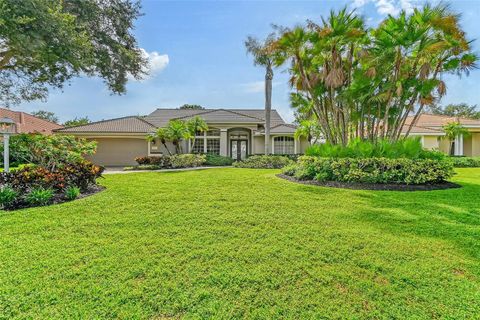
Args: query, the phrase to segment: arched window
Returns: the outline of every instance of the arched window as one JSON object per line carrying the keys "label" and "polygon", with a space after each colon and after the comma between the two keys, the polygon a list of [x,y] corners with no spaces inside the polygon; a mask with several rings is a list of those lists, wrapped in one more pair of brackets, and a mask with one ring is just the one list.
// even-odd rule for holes
{"label": "arched window", "polygon": [[280,136],[278,137],[274,137],[274,154],[294,154],[295,150],[294,145],[294,139],[293,137],[285,136]]}

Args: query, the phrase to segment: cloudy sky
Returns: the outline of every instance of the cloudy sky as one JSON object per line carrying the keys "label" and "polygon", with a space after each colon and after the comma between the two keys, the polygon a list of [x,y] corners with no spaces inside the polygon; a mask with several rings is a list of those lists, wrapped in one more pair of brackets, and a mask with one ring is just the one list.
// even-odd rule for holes
{"label": "cloudy sky", "polygon": [[[157,108],[177,107],[185,103],[202,105],[213,108],[263,108],[263,69],[252,66],[252,60],[246,54],[243,42],[248,35],[263,37],[271,31],[271,24],[290,26],[303,23],[308,19],[317,21],[332,9],[339,9],[346,5],[359,11],[370,25],[375,25],[388,14],[396,15],[402,9],[409,11],[424,2],[415,0],[293,1],[174,1],[142,0],[144,15],[137,21],[135,33],[145,55],[149,57],[151,70],[149,78],[142,81],[129,81],[126,95],[112,96],[99,79],[80,78],[73,81],[61,91],[52,91],[47,102],[31,102],[12,108],[29,112],[41,109],[55,112],[62,122],[75,117],[88,116],[92,121],[128,115],[147,114]],[[480,70],[472,72],[469,78],[447,77],[448,92],[442,103],[463,102],[480,105]],[[462,14],[461,23],[470,39],[480,39],[480,0],[451,0],[452,9]],[[289,89],[287,83],[288,76],[283,69],[275,70],[273,93],[273,104],[288,121],[293,120],[288,98]],[[476,40],[473,45],[476,52],[480,52],[480,45]]]}

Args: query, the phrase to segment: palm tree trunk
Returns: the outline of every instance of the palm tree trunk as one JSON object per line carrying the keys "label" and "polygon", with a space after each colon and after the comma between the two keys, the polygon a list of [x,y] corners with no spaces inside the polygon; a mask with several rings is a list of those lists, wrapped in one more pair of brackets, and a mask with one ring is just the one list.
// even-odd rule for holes
{"label": "palm tree trunk", "polygon": [[270,121],[271,115],[271,107],[272,87],[273,71],[270,65],[267,65],[266,69],[265,82],[265,154],[267,155],[271,153],[270,142],[270,135],[271,119]]}

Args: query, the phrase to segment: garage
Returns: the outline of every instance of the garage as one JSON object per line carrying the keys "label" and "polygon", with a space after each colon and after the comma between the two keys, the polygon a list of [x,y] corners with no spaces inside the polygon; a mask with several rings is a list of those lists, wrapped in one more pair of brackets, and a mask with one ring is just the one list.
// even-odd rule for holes
{"label": "garage", "polygon": [[136,165],[135,158],[139,156],[146,156],[148,153],[148,144],[144,137],[142,138],[101,138],[89,139],[97,142],[97,150],[95,154],[87,157],[87,159],[98,165],[107,166],[127,166]]}

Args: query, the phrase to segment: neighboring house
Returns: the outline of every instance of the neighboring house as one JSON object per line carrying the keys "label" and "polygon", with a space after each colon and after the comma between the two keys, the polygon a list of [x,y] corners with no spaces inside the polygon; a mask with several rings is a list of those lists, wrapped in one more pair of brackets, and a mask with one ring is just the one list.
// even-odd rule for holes
{"label": "neighboring house", "polygon": [[[101,121],[79,126],[55,130],[56,133],[69,134],[97,141],[97,153],[89,158],[95,163],[108,166],[122,166],[135,164],[134,158],[140,156],[169,154],[167,150],[159,141],[147,142],[146,136],[167,125],[170,120],[177,119],[186,121],[195,116],[202,117],[209,127],[208,131],[197,136],[191,150],[188,142],[184,141],[182,147],[184,152],[211,153],[231,157],[237,160],[245,159],[249,155],[264,153],[265,134],[264,136],[265,113],[264,109],[215,109],[195,110],[173,109],[158,109],[147,116],[133,116]],[[287,123],[283,120],[276,110],[272,110],[271,117],[271,137],[272,153],[277,154],[298,154],[303,153],[308,145],[307,139],[294,139],[295,126]],[[170,152],[174,153],[175,147],[168,141],[166,146]]]}
{"label": "neighboring house", "polygon": [[[438,150],[449,154],[450,146],[449,141],[445,136],[443,129],[443,126],[452,122],[458,122],[470,132],[470,135],[466,137],[459,136],[455,139],[453,151],[454,155],[459,156],[480,156],[480,120],[469,119],[438,115],[426,114],[422,114],[412,128],[409,136],[421,136],[423,146],[427,149]],[[407,131],[407,125],[410,125],[414,118],[410,116],[407,120],[407,124],[403,131]]]}
{"label": "neighboring house", "polygon": [[59,129],[63,128],[63,126],[34,116],[27,113],[10,110],[11,109],[0,108],[0,118],[4,118],[4,117],[12,119],[15,123],[10,130],[11,130],[13,134],[26,133],[52,134],[53,130]]}

